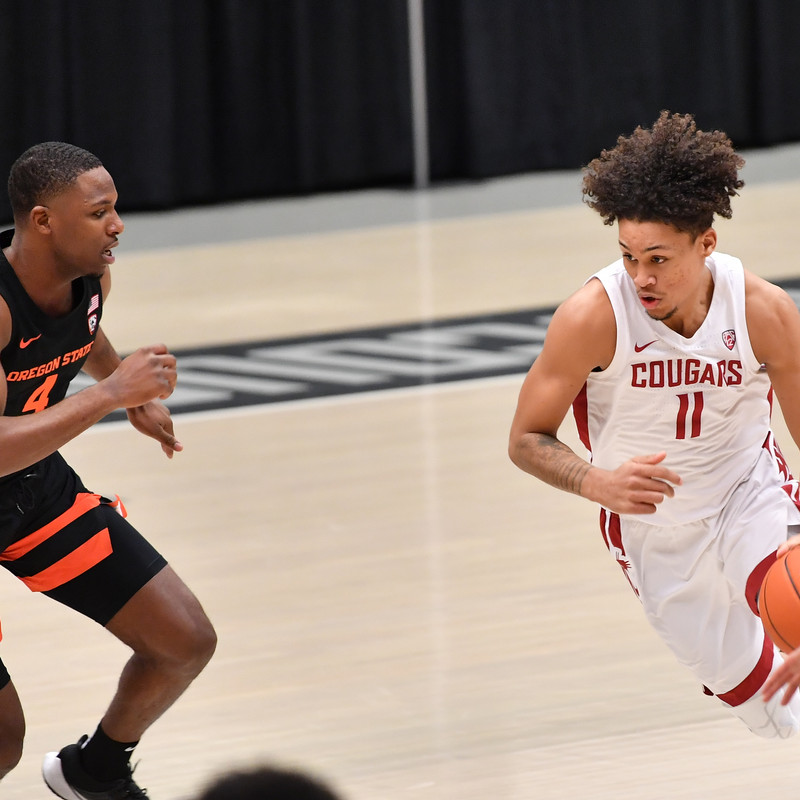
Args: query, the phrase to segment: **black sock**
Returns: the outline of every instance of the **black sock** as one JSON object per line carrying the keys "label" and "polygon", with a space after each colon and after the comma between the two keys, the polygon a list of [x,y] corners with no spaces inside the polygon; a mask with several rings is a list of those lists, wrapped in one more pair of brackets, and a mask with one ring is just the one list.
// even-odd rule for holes
{"label": "black sock", "polygon": [[100,781],[112,781],[128,775],[130,757],[138,742],[119,742],[109,738],[99,724],[96,730],[80,751],[80,759],[83,767],[88,774]]}

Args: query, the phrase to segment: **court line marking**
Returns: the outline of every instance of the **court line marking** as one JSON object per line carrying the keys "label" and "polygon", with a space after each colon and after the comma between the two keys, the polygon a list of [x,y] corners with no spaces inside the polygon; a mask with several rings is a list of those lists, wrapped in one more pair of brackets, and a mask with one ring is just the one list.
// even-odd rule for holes
{"label": "court line marking", "polygon": [[[177,427],[187,423],[212,421],[223,419],[297,411],[302,411],[341,405],[354,405],[394,400],[413,395],[453,393],[479,388],[486,385],[507,383],[520,386],[526,373],[522,373],[467,378],[459,380],[350,393],[259,404],[253,404],[190,412],[182,412],[172,415]],[[127,418],[97,423],[80,435],[106,430],[119,429],[131,426]],[[509,424],[514,409],[509,409]]]}
{"label": "court line marking", "polygon": [[[194,348],[175,352],[178,363],[178,386],[167,403],[173,417],[187,420],[218,418],[224,415],[285,410],[291,407],[371,400],[377,395],[389,398],[455,385],[463,387],[497,378],[524,375],[541,351],[554,307],[467,316],[421,323],[384,326],[263,341]],[[800,277],[777,281],[800,307]],[[115,411],[98,424],[107,425],[127,420],[124,411]],[[70,394],[91,384],[91,378],[82,375],[73,382]]]}

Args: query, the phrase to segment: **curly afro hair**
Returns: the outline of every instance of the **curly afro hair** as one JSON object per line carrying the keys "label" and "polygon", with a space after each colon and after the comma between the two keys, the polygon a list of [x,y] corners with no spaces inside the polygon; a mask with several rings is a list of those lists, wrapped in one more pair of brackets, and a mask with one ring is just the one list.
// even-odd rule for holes
{"label": "curly afro hair", "polygon": [[582,188],[584,201],[601,215],[605,224],[610,225],[619,219],[665,223],[696,236],[711,227],[715,214],[725,218],[732,216],[730,199],[745,185],[737,176],[745,161],[734,150],[730,139],[721,131],[704,132],[697,129],[693,116],[662,112],[650,130],[639,127],[628,137],[620,136],[615,147],[604,151],[585,168]]}

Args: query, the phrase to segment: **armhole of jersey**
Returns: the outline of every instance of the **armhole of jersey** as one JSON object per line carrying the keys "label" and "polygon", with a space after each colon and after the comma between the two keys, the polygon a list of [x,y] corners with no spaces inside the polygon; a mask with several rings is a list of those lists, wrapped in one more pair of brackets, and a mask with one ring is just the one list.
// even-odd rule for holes
{"label": "armhole of jersey", "polygon": [[613,291],[612,286],[616,284],[617,276],[604,270],[592,276],[589,280],[595,279],[599,280],[611,305],[615,323],[615,345],[614,354],[610,363],[605,369],[591,372],[591,377],[598,378],[612,377],[618,375],[627,362],[625,346],[620,346],[629,338],[623,298],[621,292]]}
{"label": "armhole of jersey", "polygon": [[759,370],[763,365],[757,358],[752,348],[749,329],[747,323],[747,301],[746,297],[744,268],[739,260],[731,257],[734,263],[727,272],[730,277],[733,296],[742,302],[735,302],[734,306],[738,318],[735,323],[746,333],[740,346],[740,353],[749,361],[745,366],[755,371]]}

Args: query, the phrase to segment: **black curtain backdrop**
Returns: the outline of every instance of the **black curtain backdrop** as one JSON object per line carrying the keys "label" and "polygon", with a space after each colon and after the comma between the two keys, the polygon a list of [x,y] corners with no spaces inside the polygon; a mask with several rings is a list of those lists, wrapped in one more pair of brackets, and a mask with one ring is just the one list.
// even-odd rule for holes
{"label": "black curtain backdrop", "polygon": [[[35,3],[0,0],[0,174],[4,180],[15,157],[31,144],[48,139],[66,140],[94,151],[113,173],[124,210],[155,209],[243,199],[382,186],[411,186],[414,175],[406,0],[39,0]],[[513,173],[580,166],[638,124],[650,125],[662,108],[695,114],[701,127],[724,129],[742,149],[800,140],[800,4],[779,0],[726,0],[725,4],[678,0],[450,0],[425,0],[425,12],[431,178],[436,182],[478,179]],[[0,201],[0,220],[11,218],[4,192]]]}

